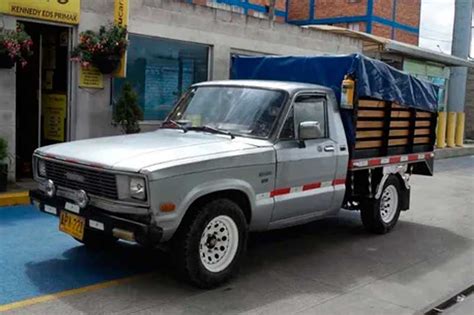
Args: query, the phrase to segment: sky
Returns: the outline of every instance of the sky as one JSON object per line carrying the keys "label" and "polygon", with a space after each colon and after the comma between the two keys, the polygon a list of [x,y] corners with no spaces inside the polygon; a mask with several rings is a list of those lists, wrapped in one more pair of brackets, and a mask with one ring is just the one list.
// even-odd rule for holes
{"label": "sky", "polygon": [[[428,48],[446,53],[451,54],[451,42],[454,17],[454,4],[455,0],[422,0],[420,31],[420,38],[419,45],[422,47]],[[471,57],[474,57],[474,38],[471,42]]]}

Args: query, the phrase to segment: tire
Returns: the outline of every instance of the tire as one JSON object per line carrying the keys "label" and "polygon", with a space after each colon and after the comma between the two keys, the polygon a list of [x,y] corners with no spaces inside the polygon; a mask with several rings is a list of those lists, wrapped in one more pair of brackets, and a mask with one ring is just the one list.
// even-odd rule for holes
{"label": "tire", "polygon": [[384,234],[393,229],[398,221],[401,209],[401,199],[402,197],[400,183],[397,177],[393,175],[390,175],[385,182],[382,191],[382,193],[379,199],[366,199],[361,201],[361,218],[364,226],[368,231],[379,234]]}
{"label": "tire", "polygon": [[173,239],[173,251],[177,268],[178,276],[183,277],[193,285],[205,289],[214,288],[228,281],[237,273],[246,249],[248,230],[246,219],[240,207],[234,202],[228,199],[216,199],[194,209],[190,209],[191,213],[185,218]]}
{"label": "tire", "polygon": [[82,240],[75,238],[74,239],[79,242],[86,246],[87,248],[96,249],[100,249],[110,247],[114,245],[115,245],[118,240],[118,239],[112,236],[104,234],[104,233],[93,231],[94,230],[85,229],[84,231],[84,235]]}

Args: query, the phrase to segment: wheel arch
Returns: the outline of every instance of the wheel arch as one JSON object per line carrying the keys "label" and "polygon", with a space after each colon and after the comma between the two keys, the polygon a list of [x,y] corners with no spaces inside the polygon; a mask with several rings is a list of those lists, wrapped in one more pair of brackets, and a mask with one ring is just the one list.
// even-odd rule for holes
{"label": "wheel arch", "polygon": [[224,190],[220,190],[208,193],[197,198],[190,204],[184,216],[185,217],[189,215],[190,211],[196,211],[200,206],[205,204],[213,200],[220,198],[225,198],[230,200],[234,202],[239,205],[243,212],[245,216],[247,223],[250,224],[252,217],[252,208],[249,197],[244,191],[237,189],[226,189]]}
{"label": "wheel arch", "polygon": [[400,204],[401,210],[408,210],[410,203],[410,186],[408,181],[409,177],[405,172],[407,170],[400,168],[396,169],[384,169],[383,175],[378,185],[377,184],[375,199],[379,199],[382,193],[383,188],[385,183],[390,176],[394,176],[399,182],[399,186],[401,190],[400,193]]}
{"label": "wheel arch", "polygon": [[243,212],[247,222],[250,225],[252,221],[253,214],[253,210],[255,207],[255,198],[252,199],[251,196],[256,196],[250,184],[239,180],[228,180],[224,179],[211,183],[204,183],[196,187],[190,192],[181,206],[181,214],[177,228],[178,229],[184,224],[186,224],[188,218],[192,217],[192,213],[199,210],[199,206],[217,198],[227,198],[239,205]]}

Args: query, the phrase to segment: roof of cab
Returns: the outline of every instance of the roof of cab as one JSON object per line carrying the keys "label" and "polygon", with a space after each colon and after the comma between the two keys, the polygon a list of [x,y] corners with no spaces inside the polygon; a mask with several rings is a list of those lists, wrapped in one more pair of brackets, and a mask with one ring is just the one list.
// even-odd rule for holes
{"label": "roof of cab", "polygon": [[329,88],[324,86],[306,83],[283,81],[261,80],[223,80],[221,81],[209,81],[198,83],[193,85],[193,87],[214,86],[229,86],[248,87],[269,89],[273,89],[284,90],[290,92],[294,92],[300,90],[309,90],[307,89],[322,91],[333,91]]}

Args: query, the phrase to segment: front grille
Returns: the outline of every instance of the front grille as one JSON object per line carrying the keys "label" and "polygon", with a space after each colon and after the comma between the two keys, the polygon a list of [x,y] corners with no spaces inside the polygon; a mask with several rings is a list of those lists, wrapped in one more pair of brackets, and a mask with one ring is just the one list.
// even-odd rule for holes
{"label": "front grille", "polygon": [[56,185],[72,189],[83,190],[90,194],[112,199],[118,199],[116,179],[115,175],[104,171],[88,169],[80,166],[64,164],[47,160],[45,161],[47,178],[52,180]]}

